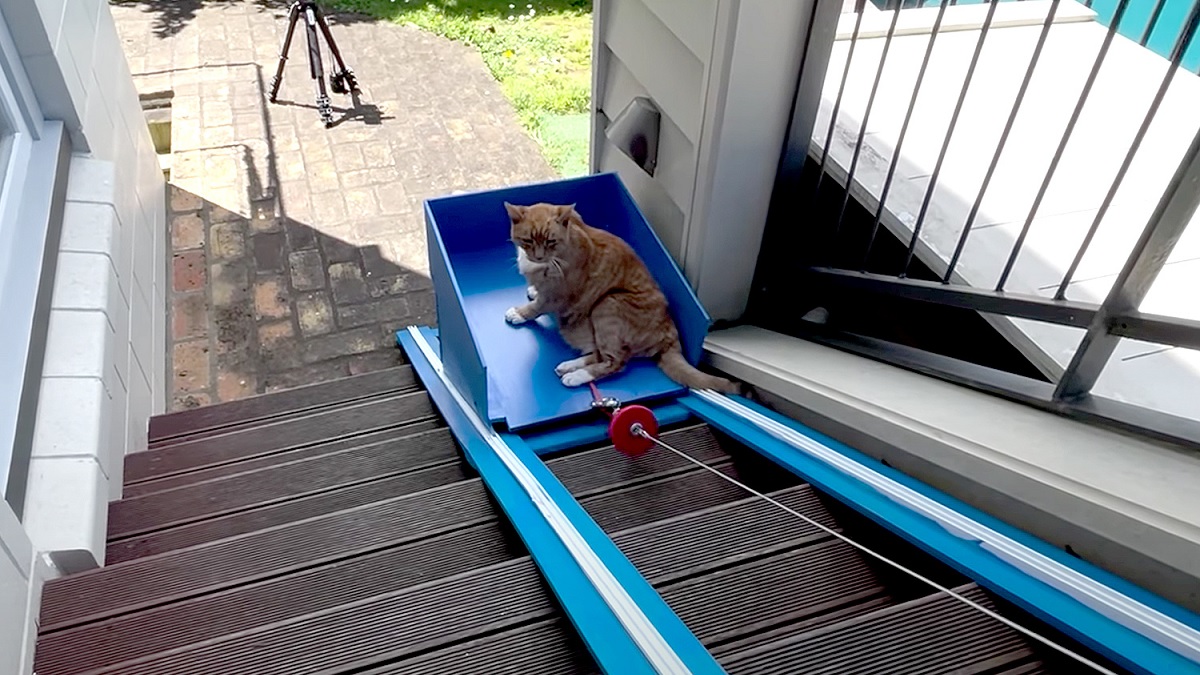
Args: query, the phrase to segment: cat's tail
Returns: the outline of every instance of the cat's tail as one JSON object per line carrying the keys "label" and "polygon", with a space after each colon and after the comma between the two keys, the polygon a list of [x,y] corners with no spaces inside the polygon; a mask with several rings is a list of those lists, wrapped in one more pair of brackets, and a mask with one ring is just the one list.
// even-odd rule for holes
{"label": "cat's tail", "polygon": [[658,363],[663,372],[672,380],[679,384],[695,389],[708,389],[733,394],[741,394],[742,390],[740,386],[726,379],[704,373],[691,365],[683,355],[679,345],[675,344],[659,355]]}

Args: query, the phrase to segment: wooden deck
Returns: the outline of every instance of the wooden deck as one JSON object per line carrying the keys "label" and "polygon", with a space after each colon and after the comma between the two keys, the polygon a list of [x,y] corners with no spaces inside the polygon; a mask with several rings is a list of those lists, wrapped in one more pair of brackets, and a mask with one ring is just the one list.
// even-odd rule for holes
{"label": "wooden deck", "polygon": [[[471,468],[408,366],[161,417],[152,424],[149,451],[127,456],[125,495],[110,505],[106,567],[54,579],[45,586],[36,655],[38,675],[430,675],[591,675],[599,671],[506,515]],[[923,574],[1019,621],[1028,620],[964,578],[834,503],[800,480],[700,423],[691,421],[663,430],[662,437],[693,460],[663,452],[627,460],[610,446],[561,453],[545,465],[729,672],[774,673],[789,662],[828,672],[892,672],[903,663],[936,663],[939,671],[978,670],[1013,673],[1072,672],[1055,657],[1013,630],[921,584],[878,569],[860,552],[813,525],[813,521],[878,549],[896,552]],[[692,464],[694,460],[752,486],[812,519],[800,520]]]}
{"label": "wooden deck", "polygon": [[[1167,60],[1119,34],[1111,47],[1005,287],[1009,291],[1053,296],[1094,218],[1169,66]],[[1062,137],[1107,30],[1083,4],[1063,1],[955,272],[954,282],[982,288],[994,288]],[[949,147],[920,236],[916,255],[935,271],[944,273],[993,156],[1052,2],[1041,0],[999,6]],[[1200,123],[1200,77],[1180,70],[1067,292],[1068,299],[1100,303],[1104,299]],[[986,5],[949,7],[938,35],[886,203],[882,224],[903,241],[909,241],[987,10]],[[873,211],[877,206],[938,9],[903,10],[871,112],[851,188],[858,201]],[[1200,352],[1125,339],[1095,389],[1098,394],[1200,420]],[[892,13],[871,11],[864,17],[830,147],[826,169],[843,184],[860,132]],[[1200,226],[1193,222],[1177,245],[1140,310],[1146,312],[1200,320]],[[1083,334],[1082,329],[990,316],[989,320],[1051,377],[1061,374]],[[849,49],[856,15],[843,13],[814,133],[813,157],[820,158]]]}

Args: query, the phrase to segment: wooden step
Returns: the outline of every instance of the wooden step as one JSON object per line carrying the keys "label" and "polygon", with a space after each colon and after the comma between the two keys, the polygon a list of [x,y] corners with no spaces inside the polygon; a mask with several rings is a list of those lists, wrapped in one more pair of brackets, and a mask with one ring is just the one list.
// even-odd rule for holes
{"label": "wooden step", "polygon": [[272,419],[310,411],[332,405],[357,402],[417,389],[419,384],[411,367],[406,365],[368,373],[251,397],[244,399],[165,414],[153,417],[149,424],[149,443],[152,448],[223,431],[255,425]]}

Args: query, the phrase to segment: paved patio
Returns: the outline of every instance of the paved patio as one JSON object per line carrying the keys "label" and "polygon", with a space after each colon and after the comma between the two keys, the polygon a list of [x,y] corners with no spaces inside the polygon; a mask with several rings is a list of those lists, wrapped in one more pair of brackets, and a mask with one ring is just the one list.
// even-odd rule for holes
{"label": "paved patio", "polygon": [[435,323],[422,215],[422,200],[447,193],[549,179],[555,176],[474,50],[412,28],[341,14],[330,16],[334,37],[363,88],[359,103],[334,95],[336,127],[325,130],[316,111],[302,34],[295,37],[278,104],[265,103],[286,21],[286,3],[273,0],[136,0],[111,6],[141,94],[172,90],[172,218],[174,291],[169,309],[173,332],[174,408],[193,407],[385,367],[399,359],[391,333],[400,326]]}

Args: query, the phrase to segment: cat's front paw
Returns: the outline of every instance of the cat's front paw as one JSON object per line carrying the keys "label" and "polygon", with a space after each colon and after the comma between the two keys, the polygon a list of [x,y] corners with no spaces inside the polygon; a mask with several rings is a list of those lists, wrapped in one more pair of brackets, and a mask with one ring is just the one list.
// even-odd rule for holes
{"label": "cat's front paw", "polygon": [[527,320],[519,311],[516,307],[510,307],[505,314],[505,319],[509,324],[518,325],[525,323]]}
{"label": "cat's front paw", "polygon": [[534,286],[530,285],[526,288],[527,294],[527,298],[531,301],[537,300],[538,295],[538,291]]}
{"label": "cat's front paw", "polygon": [[594,380],[594,376],[586,369],[581,369],[569,372],[561,376],[561,382],[568,387],[574,387],[583,385]]}
{"label": "cat's front paw", "polygon": [[588,359],[584,357],[577,358],[565,361],[559,364],[555,368],[555,374],[560,377],[584,367],[588,364]]}

